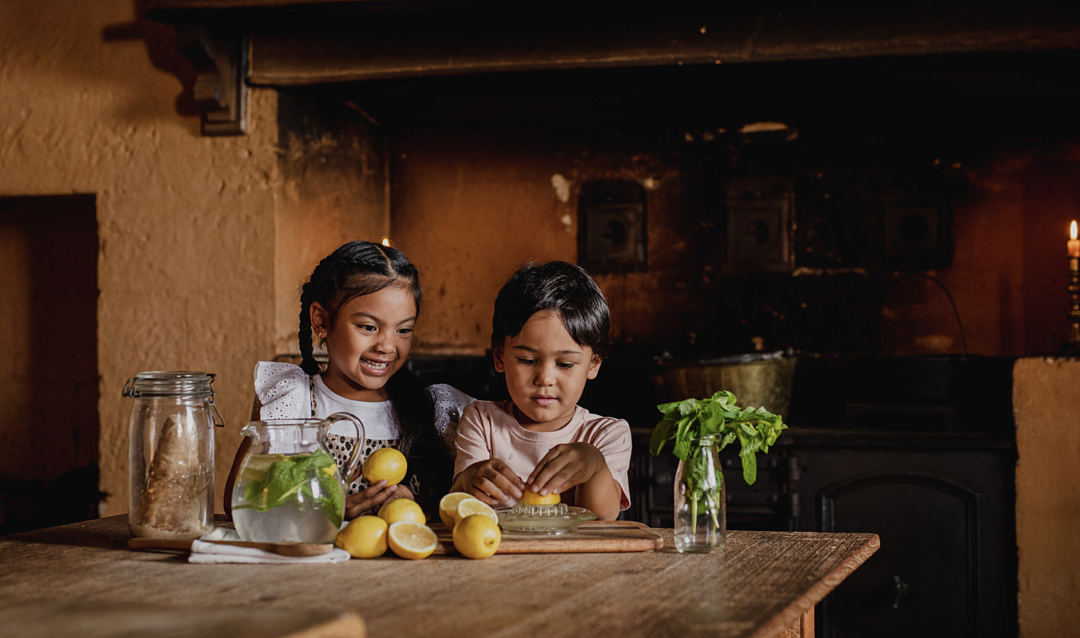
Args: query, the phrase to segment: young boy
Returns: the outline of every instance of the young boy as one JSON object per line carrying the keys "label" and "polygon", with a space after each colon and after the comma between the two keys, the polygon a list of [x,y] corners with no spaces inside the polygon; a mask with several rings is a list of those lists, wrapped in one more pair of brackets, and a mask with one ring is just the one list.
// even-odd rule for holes
{"label": "young boy", "polygon": [[588,509],[602,520],[612,520],[629,505],[627,476],[631,453],[631,434],[627,421],[595,415],[577,405],[587,380],[595,378],[608,348],[609,310],[600,289],[584,270],[567,262],[556,261],[543,264],[525,264],[508,280],[497,296],[493,318],[492,349],[495,370],[504,373],[511,400],[500,402],[478,401],[465,408],[458,427],[454,490],[468,492],[492,506],[511,507],[526,489],[542,495],[561,494],[563,502]]}

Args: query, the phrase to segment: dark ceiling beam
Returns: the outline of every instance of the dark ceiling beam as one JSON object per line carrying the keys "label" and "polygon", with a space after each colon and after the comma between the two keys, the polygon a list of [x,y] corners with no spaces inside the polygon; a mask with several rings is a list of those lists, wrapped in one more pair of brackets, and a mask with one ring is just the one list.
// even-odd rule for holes
{"label": "dark ceiling beam", "polygon": [[980,52],[1071,50],[1080,49],[1080,16],[1075,12],[1006,9],[952,10],[946,8],[917,11],[780,12],[693,18],[649,14],[647,20],[590,15],[577,22],[549,18],[501,24],[492,29],[489,20],[478,21],[443,15],[433,18],[375,16],[345,28],[341,23],[315,32],[283,32],[272,30],[252,35],[250,83],[260,85],[291,86],[388,78],[530,70],[719,64]]}
{"label": "dark ceiling beam", "polygon": [[[216,41],[243,47],[234,56],[246,70],[241,78],[211,78],[223,92],[240,80],[243,85],[278,87],[321,86],[369,81],[448,76],[471,76],[510,71],[686,67],[699,68],[767,62],[884,58],[907,59],[940,54],[1080,51],[1080,2],[1027,0],[850,2],[842,0],[778,0],[767,3],[710,3],[705,10],[700,2],[611,3],[604,0],[553,1],[515,4],[511,11],[504,2],[480,0],[142,0],[145,17],[211,33]],[[217,54],[218,68],[229,61]]]}

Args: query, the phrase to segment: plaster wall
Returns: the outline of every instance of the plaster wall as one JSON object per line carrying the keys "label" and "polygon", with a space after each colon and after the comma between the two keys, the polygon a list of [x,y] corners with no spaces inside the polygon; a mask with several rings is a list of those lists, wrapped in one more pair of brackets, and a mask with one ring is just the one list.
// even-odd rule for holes
{"label": "plaster wall", "polygon": [[1018,360],[1014,367],[1014,410],[1016,418],[1019,459],[1016,472],[1019,597],[1018,602],[1020,634],[1022,638],[1041,638],[1073,634],[1080,623],[1080,580],[1080,535],[1080,469],[1076,462],[1080,453],[1080,359],[1026,358]]}
{"label": "plaster wall", "polygon": [[[0,4],[0,196],[86,193],[95,197],[98,235],[97,288],[101,489],[109,494],[101,514],[110,515],[127,511],[127,431],[131,402],[120,395],[126,379],[143,370],[190,369],[216,373],[217,403],[229,427],[217,432],[217,507],[221,507],[221,485],[250,407],[253,362],[273,356],[275,206],[280,190],[276,157],[275,94],[258,90],[251,92],[250,135],[239,137],[201,137],[197,117],[179,114],[184,88],[175,71],[184,65],[168,55],[171,31],[135,20],[135,4],[129,0],[9,0]],[[27,416],[47,443],[49,405],[36,405]]]}
{"label": "plaster wall", "polygon": [[716,236],[716,224],[699,205],[688,210],[686,177],[675,154],[653,142],[574,133],[563,136],[546,133],[468,130],[464,132],[411,131],[392,137],[391,168],[392,236],[420,269],[425,293],[425,310],[418,331],[418,352],[481,355],[490,345],[492,305],[498,291],[516,267],[527,261],[578,260],[579,200],[582,184],[595,180],[626,180],[641,183],[648,196],[648,270],[613,274],[593,273],[612,309],[611,341],[626,347],[684,342],[698,320],[711,316],[715,308],[715,278],[722,255]]}

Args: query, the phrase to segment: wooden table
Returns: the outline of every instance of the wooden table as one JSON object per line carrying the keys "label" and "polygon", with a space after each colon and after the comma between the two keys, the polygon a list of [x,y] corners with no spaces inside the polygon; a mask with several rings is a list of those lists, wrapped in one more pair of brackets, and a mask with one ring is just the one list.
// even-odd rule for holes
{"label": "wooden table", "polygon": [[6,635],[91,638],[122,636],[197,637],[239,636],[320,638],[329,636],[510,638],[579,636],[756,638],[813,636],[813,606],[878,549],[880,540],[873,534],[731,531],[723,551],[702,555],[680,555],[671,548],[669,530],[663,551],[629,553],[498,555],[478,562],[450,555],[411,562],[393,557],[316,565],[197,565],[176,554],[128,550],[126,516],[116,517],[0,537],[0,624]]}

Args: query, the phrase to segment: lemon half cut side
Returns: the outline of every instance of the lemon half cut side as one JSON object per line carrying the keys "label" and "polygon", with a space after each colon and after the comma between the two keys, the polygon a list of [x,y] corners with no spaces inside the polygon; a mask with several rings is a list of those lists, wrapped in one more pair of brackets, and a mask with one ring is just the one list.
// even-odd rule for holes
{"label": "lemon half cut side", "polygon": [[455,516],[459,504],[464,500],[470,499],[477,500],[473,496],[465,492],[451,492],[442,497],[439,504],[439,511],[440,519],[447,528],[452,530],[455,524]]}
{"label": "lemon half cut side", "polygon": [[437,536],[433,530],[425,525],[407,521],[400,521],[390,525],[388,532],[388,544],[391,550],[399,557],[412,560],[418,560],[426,558],[432,554],[438,545]]}
{"label": "lemon half cut side", "polygon": [[477,499],[473,498],[471,499],[464,499],[458,504],[457,509],[454,515],[454,528],[458,524],[465,518],[472,515],[481,515],[491,519],[497,526],[499,521],[498,515],[493,508]]}

